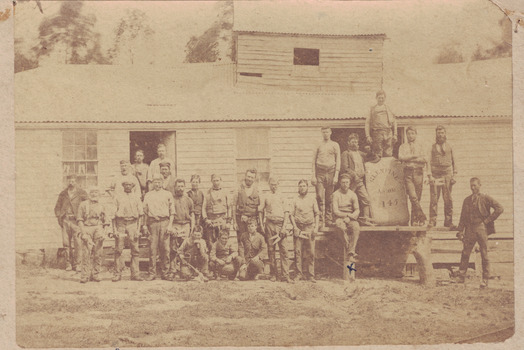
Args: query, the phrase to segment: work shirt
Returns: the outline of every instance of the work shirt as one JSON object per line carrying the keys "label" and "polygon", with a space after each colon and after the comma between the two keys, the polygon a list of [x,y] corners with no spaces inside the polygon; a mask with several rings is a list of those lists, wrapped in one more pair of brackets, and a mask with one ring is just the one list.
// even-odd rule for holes
{"label": "work shirt", "polygon": [[[423,147],[423,145],[416,141],[412,142],[408,142],[400,145],[399,150],[399,160],[402,161],[406,168],[416,169],[420,169],[424,167],[427,163],[425,159],[426,157],[426,153]],[[404,161],[402,160],[406,158],[414,157],[414,156],[424,158],[424,162]]]}
{"label": "work shirt", "polygon": [[227,193],[222,188],[218,189],[211,188],[204,197],[203,206],[203,217],[206,218],[210,215],[217,215],[226,214],[228,209],[229,203],[229,199]]}
{"label": "work shirt", "polygon": [[85,226],[95,226],[107,224],[109,220],[107,213],[103,205],[98,202],[93,202],[89,199],[82,202],[79,206],[77,214],[77,222],[83,222]]}
{"label": "work shirt", "polygon": [[116,218],[133,219],[138,219],[143,213],[143,208],[142,203],[139,198],[132,193],[128,193],[124,192],[124,193],[117,195],[114,200],[116,208],[115,216]]}
{"label": "work shirt", "polygon": [[121,174],[116,175],[113,180],[111,184],[111,188],[114,192],[113,196],[115,196],[115,197],[120,194],[125,193],[122,183],[124,180],[131,181],[134,185],[131,191],[134,195],[141,196],[141,189],[140,184],[135,176],[129,174],[125,175]]}
{"label": "work shirt", "polygon": [[175,183],[176,179],[171,175],[170,174],[167,178],[163,178],[163,181],[162,188],[168,191],[174,195],[175,185]]}
{"label": "work shirt", "polygon": [[219,240],[213,244],[211,249],[210,256],[210,260],[215,262],[219,259],[224,260],[228,258],[231,255],[238,253],[234,243],[230,240],[228,239],[227,243],[224,246]]}
{"label": "work shirt", "polygon": [[163,189],[158,190],[154,190],[147,192],[144,198],[143,206],[144,214],[150,217],[167,218],[170,216],[175,214],[174,200],[173,196],[170,192]]}
{"label": "work shirt", "polygon": [[170,164],[170,170],[173,172],[175,168],[175,164],[174,161],[167,157],[163,159],[157,158],[152,161],[151,161],[147,174],[147,181],[153,181],[153,176],[156,174],[160,174],[160,163],[162,163],[166,162]]}
{"label": "work shirt", "polygon": [[278,223],[282,223],[285,217],[284,212],[290,212],[289,205],[284,197],[279,193],[274,193],[270,192],[265,198],[262,202],[259,211],[265,213],[265,218],[270,221]]}
{"label": "work shirt", "polygon": [[259,256],[261,253],[267,249],[267,246],[264,237],[260,233],[256,232],[252,235],[248,232],[246,232],[242,235],[239,247],[239,254],[241,258],[248,262],[252,259]]}
{"label": "work shirt", "polygon": [[191,219],[191,213],[192,215],[194,210],[193,201],[186,195],[184,194],[180,196],[174,196],[174,204],[175,210],[174,223],[179,224],[185,224],[190,223]]}
{"label": "work shirt", "polygon": [[315,167],[326,170],[327,169],[334,169],[339,172],[340,168],[340,149],[339,144],[329,139],[327,142],[322,141],[317,148],[315,154]]}
{"label": "work shirt", "polygon": [[199,256],[203,257],[207,255],[206,242],[202,239],[195,240],[190,237],[185,238],[181,245],[177,250],[177,254],[180,256],[190,260]]}
{"label": "work shirt", "polygon": [[192,199],[194,206],[194,211],[195,215],[201,215],[202,213],[202,208],[204,200],[204,196],[203,192],[199,190],[195,191],[191,189],[187,193],[188,197]]}
{"label": "work shirt", "polygon": [[394,120],[394,115],[385,104],[381,105],[376,105],[371,108],[370,112],[369,125],[370,130],[385,130],[392,129],[393,124]]}
{"label": "work shirt", "polygon": [[309,195],[303,196],[298,195],[294,199],[291,210],[291,215],[293,215],[296,223],[303,225],[309,225],[315,223],[315,216],[320,213],[317,201],[312,195],[308,194]]}
{"label": "work shirt", "polygon": [[136,163],[132,165],[132,167],[133,175],[137,178],[142,189],[146,189],[147,183],[147,174],[149,167],[147,164],[143,163]]}
{"label": "work shirt", "polygon": [[[333,206],[338,205],[338,211],[345,213],[352,214],[355,210],[359,210],[359,205],[357,196],[353,191],[349,190],[344,194],[340,189],[335,191],[333,195]],[[342,216],[335,214],[334,212],[335,216],[343,218],[346,215]]]}

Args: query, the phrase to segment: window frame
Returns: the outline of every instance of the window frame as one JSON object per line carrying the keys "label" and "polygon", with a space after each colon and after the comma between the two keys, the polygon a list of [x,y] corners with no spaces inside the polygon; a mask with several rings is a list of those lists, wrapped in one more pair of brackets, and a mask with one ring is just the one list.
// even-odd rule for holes
{"label": "window frame", "polygon": [[[81,187],[87,187],[93,185],[98,185],[98,179],[99,171],[98,166],[99,162],[98,155],[98,131],[93,129],[67,129],[62,131],[62,152],[61,156],[62,170],[62,176],[63,184],[67,186],[67,176],[73,174],[77,176],[78,182]],[[81,134],[81,140],[79,137]]]}

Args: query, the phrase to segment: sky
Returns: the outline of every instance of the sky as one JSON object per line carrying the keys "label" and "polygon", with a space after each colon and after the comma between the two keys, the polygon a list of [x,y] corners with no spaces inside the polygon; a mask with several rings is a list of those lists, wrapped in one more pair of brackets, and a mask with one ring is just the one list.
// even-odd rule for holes
{"label": "sky", "polygon": [[[406,68],[413,64],[420,66],[433,64],[436,57],[444,48],[454,46],[468,61],[478,44],[486,49],[502,39],[502,30],[498,22],[503,16],[503,12],[487,0],[464,0],[460,1],[440,0],[438,1],[397,1],[373,2],[382,9],[371,15],[374,21],[379,21],[388,38],[385,43],[385,64],[397,69]],[[155,32],[153,38],[144,44],[137,62],[165,66],[170,66],[182,63],[185,57],[184,48],[191,35],[201,35],[217,18],[217,3],[213,1],[90,1],[85,3],[83,10],[85,14],[93,13],[97,19],[95,30],[101,34],[101,45],[104,52],[111,47],[117,22],[125,13],[126,9],[135,8],[144,11],[150,20],[150,26]],[[38,24],[47,16],[53,16],[60,7],[60,2],[42,1],[44,14],[40,13],[35,2],[22,2],[17,5],[15,20],[15,37],[22,40],[23,50],[27,50],[38,42]],[[348,3],[335,1],[289,1],[284,5],[292,11],[309,5],[314,9],[344,7]]]}

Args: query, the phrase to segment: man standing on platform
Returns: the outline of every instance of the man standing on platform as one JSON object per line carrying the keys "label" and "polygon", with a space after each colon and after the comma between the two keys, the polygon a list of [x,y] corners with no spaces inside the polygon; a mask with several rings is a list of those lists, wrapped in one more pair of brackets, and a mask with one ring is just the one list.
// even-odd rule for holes
{"label": "man standing on platform", "polygon": [[[259,212],[260,220],[264,229],[264,234],[268,250],[268,255],[270,262],[270,280],[275,281],[279,279],[276,258],[276,246],[278,243],[282,276],[282,281],[291,282],[289,275],[289,263],[287,251],[284,243],[286,236],[285,228],[289,221],[289,207],[285,199],[278,191],[278,180],[274,178],[269,178],[269,184],[270,192],[262,202]],[[278,242],[273,244],[275,238]]]}
{"label": "man standing on platform", "polygon": [[475,177],[470,180],[470,187],[473,195],[466,197],[463,203],[457,236],[463,243],[459,274],[458,278],[460,282],[464,283],[469,261],[469,257],[474,246],[478,242],[480,249],[482,264],[482,280],[480,287],[487,288],[490,275],[490,264],[488,256],[488,249],[487,244],[489,235],[495,233],[494,221],[502,214],[503,208],[499,203],[488,195],[480,193],[481,181]]}
{"label": "man standing on platform", "polygon": [[444,226],[452,230],[457,229],[453,224],[453,205],[451,193],[452,187],[456,182],[454,178],[457,173],[457,169],[455,161],[452,146],[447,142],[446,129],[441,125],[436,126],[436,143],[432,145],[430,157],[430,167],[428,167],[428,175],[430,186],[430,215],[428,229],[436,226],[439,196],[442,191],[444,203]]}
{"label": "man standing on platform", "polygon": [[357,256],[356,252],[356,248],[360,232],[360,227],[358,222],[359,212],[359,206],[358,199],[355,193],[350,190],[350,176],[346,174],[341,176],[340,183],[340,188],[333,194],[333,210],[336,220],[336,227],[339,229],[345,245],[344,250],[345,254],[344,259],[344,266],[356,261]]}
{"label": "man standing on platform", "polygon": [[373,226],[371,215],[369,195],[364,181],[365,173],[364,158],[365,154],[359,150],[359,138],[357,134],[353,133],[348,136],[348,149],[342,153],[341,160],[341,172],[340,170],[341,177],[345,174],[350,175],[350,190],[354,192],[357,196],[359,201],[361,217],[360,216],[359,221],[362,225]]}
{"label": "man standing on platform", "polygon": [[397,123],[394,115],[385,103],[386,96],[385,92],[381,90],[376,93],[377,104],[370,109],[370,114],[365,122],[365,130],[367,142],[371,145],[371,149],[374,156],[373,162],[378,162],[383,157],[391,157],[393,153],[393,146],[397,141]]}
{"label": "man standing on platform", "polygon": [[115,176],[110,186],[110,191],[113,198],[120,194],[124,194],[124,188],[122,184],[124,180],[128,180],[132,181],[134,185],[132,191],[132,193],[140,198],[141,194],[140,185],[137,178],[133,176],[130,176],[130,165],[129,161],[125,160],[120,160],[120,169],[121,173]]}
{"label": "man standing on platform", "polygon": [[212,245],[218,238],[219,232],[227,227],[227,225],[231,218],[230,211],[231,200],[229,198],[226,191],[221,187],[221,177],[214,173],[211,177],[212,187],[205,194],[202,206],[202,219],[204,223],[204,239],[206,242],[208,250],[211,250]]}
{"label": "man standing on platform", "polygon": [[320,213],[324,226],[331,224],[332,218],[332,207],[331,200],[333,192],[338,180],[341,163],[340,147],[337,143],[331,140],[331,129],[324,126],[321,130],[323,139],[319,146],[315,149],[313,159],[312,170],[313,174],[311,182],[316,189],[316,195],[318,204],[320,208]]}
{"label": "man standing on platform", "polygon": [[260,197],[255,182],[257,171],[256,169],[248,169],[245,174],[245,177],[240,186],[235,196],[233,208],[233,222],[234,228],[237,232],[237,239],[240,244],[240,237],[247,232],[247,222],[254,217],[255,222],[258,218],[258,211],[260,204]]}
{"label": "man standing on platform", "polygon": [[79,205],[88,198],[87,193],[82,189],[78,187],[76,175],[72,174],[67,176],[68,186],[59,195],[54,210],[57,219],[62,231],[62,243],[65,251],[66,263],[66,271],[76,270],[80,272],[80,268],[82,253],[82,242],[80,238],[80,232],[76,219]]}
{"label": "man standing on platform", "polygon": [[166,156],[167,152],[166,146],[162,143],[157,146],[157,150],[158,158],[154,159],[150,164],[147,175],[147,183],[150,191],[152,187],[151,183],[152,183],[153,179],[154,174],[160,174],[160,163],[167,162],[170,164],[170,170],[174,172],[175,166],[175,162],[171,159]]}
{"label": "man standing on platform", "polygon": [[187,193],[188,197],[192,199],[194,206],[195,221],[195,225],[200,226],[202,225],[202,209],[204,198],[203,191],[199,190],[199,186],[201,181],[200,176],[196,174],[193,174],[190,179],[191,185],[191,189]]}
{"label": "man standing on platform", "polygon": [[117,282],[121,280],[121,273],[125,265],[122,256],[126,234],[128,238],[131,252],[131,280],[136,281],[143,281],[139,274],[139,235],[143,213],[142,203],[139,197],[135,196],[132,192],[134,182],[129,179],[124,179],[122,183],[124,189],[124,193],[116,195],[114,202],[116,209],[113,225],[113,234],[115,241],[115,249],[114,256],[115,266],[114,275],[112,281]]}
{"label": "man standing on platform", "polygon": [[[185,179],[177,179],[175,182],[174,198],[175,216],[174,214],[173,229],[171,239],[170,251],[165,253],[170,256],[170,266],[167,278],[169,280],[173,280],[176,269],[177,271],[176,262],[176,253],[183,241],[191,235],[195,228],[194,206],[192,200],[184,193],[185,187]],[[170,244],[164,244],[164,247],[168,247]]]}
{"label": "man standing on platform", "polygon": [[135,152],[135,162],[132,166],[133,171],[133,175],[138,179],[140,186],[141,196],[142,200],[147,190],[147,174],[149,167],[147,164],[143,163],[144,157],[144,151],[140,149]]}
{"label": "man standing on platform", "polygon": [[103,242],[105,237],[104,228],[110,226],[110,220],[105,207],[99,201],[99,189],[96,187],[90,187],[88,191],[88,200],[83,201],[78,207],[77,220],[80,231],[80,236],[83,243],[82,266],[81,278],[80,283],[86,283],[90,280],[96,282],[100,282],[99,274],[101,269],[102,261]]}
{"label": "man standing on platform", "polygon": [[409,126],[406,130],[406,134],[408,142],[401,145],[399,149],[399,160],[404,164],[404,176],[406,192],[411,203],[411,226],[424,226],[427,218],[422,209],[420,202],[422,193],[424,176],[423,175],[425,166],[427,168],[426,153],[421,144],[416,141],[417,131],[413,126]]}
{"label": "man standing on platform", "polygon": [[170,246],[166,248],[163,243],[166,241],[166,236],[170,238],[170,233],[173,229],[172,226],[175,212],[173,196],[171,192],[167,191],[162,188],[163,177],[159,174],[155,174],[153,178],[153,190],[146,193],[143,204],[144,212],[144,220],[143,231],[144,235],[148,236],[150,241],[149,264],[149,274],[147,278],[148,281],[156,279],[156,266],[159,247],[159,242],[161,242],[160,253],[161,251],[161,262],[162,278],[166,279],[169,266],[169,255],[166,256],[165,251],[169,252]]}
{"label": "man standing on platform", "polygon": [[295,261],[297,272],[295,279],[296,282],[305,277],[310,281],[316,283],[314,270],[315,256],[315,239],[318,232],[319,224],[319,219],[320,213],[317,202],[312,196],[308,195],[308,185],[307,180],[300,180],[298,184],[298,195],[294,200],[291,208],[290,219],[294,229],[294,239]]}

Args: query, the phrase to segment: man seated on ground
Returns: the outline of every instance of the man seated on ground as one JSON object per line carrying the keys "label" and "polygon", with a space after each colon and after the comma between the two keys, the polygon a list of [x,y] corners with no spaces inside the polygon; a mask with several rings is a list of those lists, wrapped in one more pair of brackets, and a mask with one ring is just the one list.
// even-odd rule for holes
{"label": "man seated on ground", "polygon": [[260,256],[263,252],[267,250],[267,246],[264,238],[257,230],[257,221],[254,217],[249,219],[247,227],[247,232],[244,233],[240,239],[239,252],[239,258],[241,265],[239,271],[239,280],[249,280],[251,279],[258,280],[260,275],[264,270],[264,263]]}
{"label": "man seated on ground", "polygon": [[209,269],[208,271],[209,262],[208,253],[206,247],[206,243],[202,238],[202,233],[200,227],[197,227],[189,237],[185,239],[177,251],[177,254],[180,260],[180,273],[182,278],[189,280],[198,275],[202,274],[203,281],[208,282]]}
{"label": "man seated on ground", "polygon": [[359,212],[360,214],[358,199],[355,193],[350,190],[350,175],[345,174],[341,177],[340,184],[340,188],[333,194],[333,210],[336,220],[336,227],[340,230],[345,246],[345,250],[344,263],[354,262],[357,256],[355,251],[360,232],[360,227],[358,222]]}
{"label": "man seated on ground", "polygon": [[224,275],[231,280],[235,278],[239,266],[238,262],[238,250],[231,240],[229,240],[229,230],[225,230],[221,231],[219,240],[212,245],[211,253],[210,254],[211,268],[214,273],[214,277],[218,280]]}

